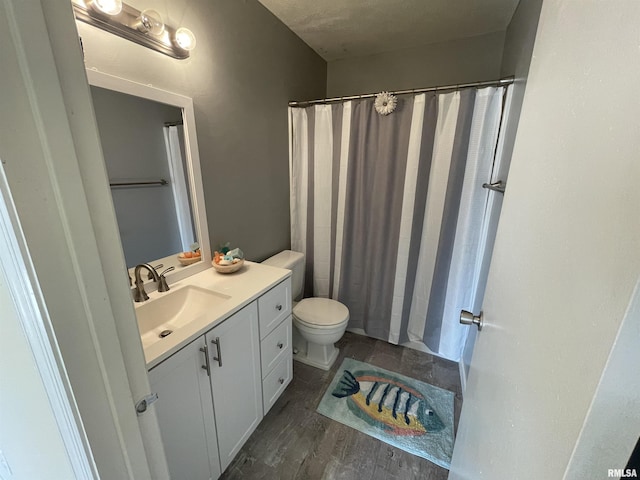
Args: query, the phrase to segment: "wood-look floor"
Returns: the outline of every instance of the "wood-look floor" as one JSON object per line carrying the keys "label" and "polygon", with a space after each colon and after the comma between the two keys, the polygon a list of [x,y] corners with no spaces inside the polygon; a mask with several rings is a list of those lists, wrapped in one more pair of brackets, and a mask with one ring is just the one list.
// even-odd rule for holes
{"label": "wood-look floor", "polygon": [[461,405],[461,391],[458,364],[428,354],[347,332],[338,344],[340,354],[332,370],[327,372],[294,361],[294,379],[225,472],[221,479],[274,480],[395,479],[441,480],[447,478],[448,471],[428,461],[410,454],[317,413],[316,408],[345,356],[362,361],[427,382],[455,393],[454,418],[456,431]]}

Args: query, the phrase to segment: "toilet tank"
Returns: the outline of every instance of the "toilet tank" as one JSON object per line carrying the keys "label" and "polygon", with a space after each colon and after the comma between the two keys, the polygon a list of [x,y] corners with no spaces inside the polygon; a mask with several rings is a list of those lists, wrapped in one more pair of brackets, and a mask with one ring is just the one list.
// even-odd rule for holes
{"label": "toilet tank", "polygon": [[295,301],[301,300],[303,294],[304,278],[304,254],[302,253],[289,250],[285,250],[273,256],[268,258],[262,262],[263,264],[281,268],[292,270],[292,299]]}

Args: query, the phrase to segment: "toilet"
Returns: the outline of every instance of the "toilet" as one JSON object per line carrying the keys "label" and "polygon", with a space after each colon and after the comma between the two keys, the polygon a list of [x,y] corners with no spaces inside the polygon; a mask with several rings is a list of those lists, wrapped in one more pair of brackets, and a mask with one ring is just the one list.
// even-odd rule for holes
{"label": "toilet", "polygon": [[347,307],[338,301],[326,298],[302,298],[303,293],[305,262],[304,254],[289,250],[285,250],[265,260],[263,264],[292,270],[293,328],[292,340],[294,355],[294,360],[325,370],[329,370],[337,358],[339,351],[334,344],[344,335],[349,319],[349,312]]}

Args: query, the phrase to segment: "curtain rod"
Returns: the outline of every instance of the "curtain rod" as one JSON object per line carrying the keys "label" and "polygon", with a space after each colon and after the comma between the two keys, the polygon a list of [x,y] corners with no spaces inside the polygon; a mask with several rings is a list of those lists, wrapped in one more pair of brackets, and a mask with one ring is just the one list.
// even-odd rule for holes
{"label": "curtain rod", "polygon": [[183,121],[176,121],[174,122],[165,122],[164,125],[166,127],[176,126],[183,125]]}
{"label": "curtain rod", "polygon": [[[497,80],[474,82],[469,83],[430,87],[426,88],[403,90],[388,92],[394,95],[401,95],[417,93],[434,92],[448,90],[457,90],[462,88],[466,88],[486,86],[505,86],[514,83],[515,78],[512,76]],[[317,104],[323,104],[342,101],[376,97],[378,93],[328,98],[324,99],[305,101],[293,101],[288,104],[291,107],[307,106]]]}

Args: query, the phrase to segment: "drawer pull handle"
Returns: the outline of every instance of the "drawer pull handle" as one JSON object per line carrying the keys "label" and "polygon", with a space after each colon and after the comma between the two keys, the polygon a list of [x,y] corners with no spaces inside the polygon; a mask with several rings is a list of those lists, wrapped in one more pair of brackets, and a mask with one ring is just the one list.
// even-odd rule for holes
{"label": "drawer pull handle", "polygon": [[200,352],[204,353],[205,357],[205,365],[202,365],[202,369],[206,370],[208,377],[211,373],[210,368],[210,363],[208,353],[208,348],[206,344],[205,345],[205,346],[200,348]]}
{"label": "drawer pull handle", "polygon": [[284,378],[279,378],[279,380],[278,380],[280,384],[283,384],[285,380]]}
{"label": "drawer pull handle", "polygon": [[215,356],[214,355],[213,360],[218,362],[220,368],[221,366],[222,368],[221,348],[220,341],[220,339],[221,338],[217,337],[210,342],[215,345],[216,345],[217,353],[217,357]]}
{"label": "drawer pull handle", "polygon": [[284,345],[283,344],[282,342],[278,342],[277,345],[279,349],[282,349]]}
{"label": "drawer pull handle", "polygon": [[282,306],[281,304],[277,304],[276,307],[277,310],[280,311],[281,311],[283,307]]}

